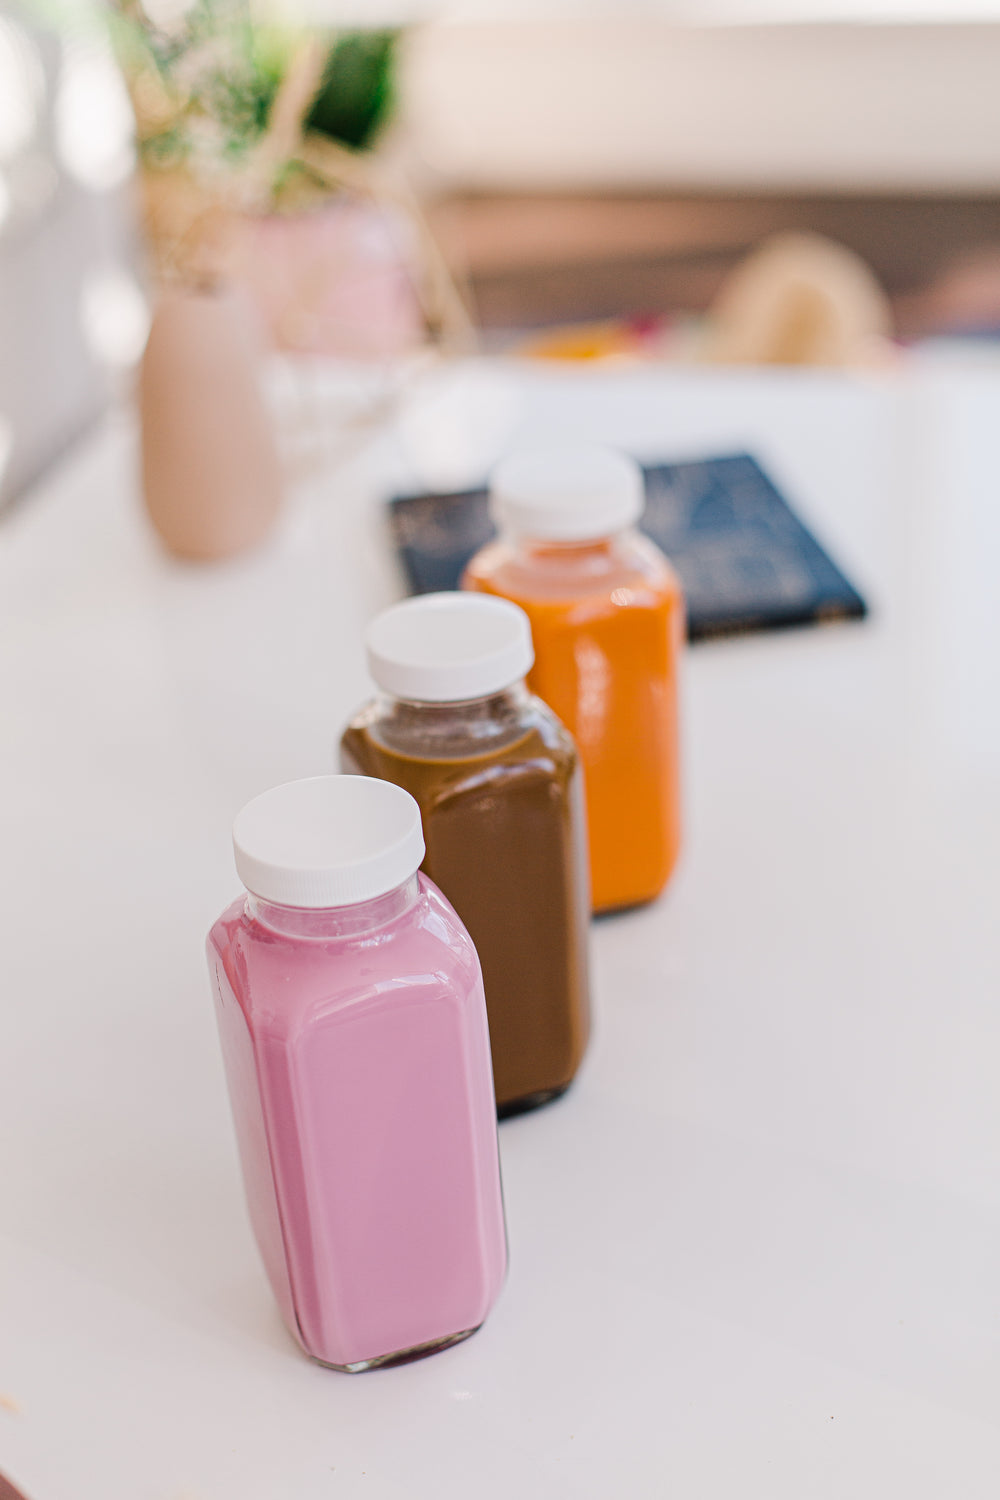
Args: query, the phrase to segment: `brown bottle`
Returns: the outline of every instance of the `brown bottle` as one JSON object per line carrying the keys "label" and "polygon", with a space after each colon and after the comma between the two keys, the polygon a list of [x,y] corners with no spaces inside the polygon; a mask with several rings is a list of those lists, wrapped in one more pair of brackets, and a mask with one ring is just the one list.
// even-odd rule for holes
{"label": "brown bottle", "polygon": [[522,611],[506,601],[468,594],[438,594],[407,601],[379,615],[367,635],[369,668],[382,694],[348,725],[341,742],[342,769],[390,780],[413,794],[421,809],[426,847],[423,869],[453,905],[473,938],[483,967],[498,1113],[510,1115],[546,1102],[566,1090],[581,1062],[589,1035],[587,948],[589,893],[581,774],[574,742],[548,708],[527,692],[523,679],[532,662],[530,627]]}

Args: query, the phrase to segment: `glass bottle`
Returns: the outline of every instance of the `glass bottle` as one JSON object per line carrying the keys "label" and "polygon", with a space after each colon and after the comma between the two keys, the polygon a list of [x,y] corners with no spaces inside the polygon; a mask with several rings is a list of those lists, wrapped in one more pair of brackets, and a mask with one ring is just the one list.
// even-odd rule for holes
{"label": "glass bottle", "polygon": [[473,938],[483,967],[498,1111],[506,1116],[544,1103],[565,1091],[582,1061],[589,1035],[587,928],[589,913],[585,820],[579,762],[572,740],[549,709],[527,691],[523,680],[532,660],[530,629],[523,611],[503,601],[449,593],[423,596],[392,607],[374,621],[366,637],[369,669],[381,692],[346,728],[341,741],[342,768],[389,780],[411,792],[420,805],[426,844],[425,870],[451,900]]}
{"label": "glass bottle", "polygon": [[249,802],[234,822],[235,865],[249,893],[232,904],[210,931],[207,950],[250,1218],[271,1284],[288,1328],[311,1358],[340,1370],[356,1371],[426,1355],[466,1337],[482,1324],[499,1291],[507,1262],[488,1033],[480,967],[471,940],[449,904],[418,867],[424,851],[417,804],[398,788],[366,779],[325,776],[279,786]]}
{"label": "glass bottle", "polygon": [[600,911],[646,902],[661,892],[675,867],[680,845],[681,822],[678,726],[678,671],[684,632],[684,603],[679,579],[663,554],[633,527],[643,508],[643,475],[634,461],[612,450],[579,446],[525,450],[507,457],[497,468],[491,482],[491,508],[501,535],[471,559],[462,581],[463,588],[501,596],[519,604],[530,618],[536,658],[528,684],[555,712],[577,742],[584,769],[594,909]]}

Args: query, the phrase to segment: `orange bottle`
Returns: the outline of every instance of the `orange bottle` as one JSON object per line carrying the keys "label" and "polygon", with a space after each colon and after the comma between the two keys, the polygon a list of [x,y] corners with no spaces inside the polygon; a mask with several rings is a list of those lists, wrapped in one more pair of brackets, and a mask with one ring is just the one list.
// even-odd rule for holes
{"label": "orange bottle", "polygon": [[606,448],[579,447],[526,449],[500,463],[491,481],[491,511],[501,534],[468,564],[461,586],[503,596],[519,604],[530,617],[536,661],[528,680],[532,690],[547,703],[575,738],[582,759],[589,828],[593,908],[598,912],[651,900],[663,889],[675,865],[680,845],[680,792],[678,726],[678,669],[684,630],[684,602],[678,578],[662,552],[633,529],[643,509],[643,476],[634,461]]}

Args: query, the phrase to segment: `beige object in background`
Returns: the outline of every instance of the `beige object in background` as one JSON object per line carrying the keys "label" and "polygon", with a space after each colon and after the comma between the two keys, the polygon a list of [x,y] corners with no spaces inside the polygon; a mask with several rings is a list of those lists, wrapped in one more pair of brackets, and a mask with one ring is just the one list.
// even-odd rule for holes
{"label": "beige object in background", "polygon": [[708,325],[700,355],[712,362],[841,366],[878,363],[887,357],[893,322],[888,299],[868,265],[851,250],[821,236],[807,233],[773,235],[741,263],[724,284],[709,311]]}
{"label": "beige object in background", "polygon": [[257,383],[260,351],[253,337],[250,315],[240,297],[224,291],[166,289],[159,298],[140,372],[139,401],[142,431],[142,473],[145,504],[153,525],[167,548],[182,559],[217,560],[239,553],[261,541],[274,522],[281,504],[281,479],[274,432]]}

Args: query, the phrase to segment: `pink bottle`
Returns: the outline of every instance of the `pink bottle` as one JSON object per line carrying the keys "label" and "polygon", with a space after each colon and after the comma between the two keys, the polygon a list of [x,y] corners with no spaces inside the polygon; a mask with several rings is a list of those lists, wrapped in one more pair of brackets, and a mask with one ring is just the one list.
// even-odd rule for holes
{"label": "pink bottle", "polygon": [[364,777],[324,776],[280,786],[250,801],[234,822],[236,868],[250,894],[235,902],[212,928],[207,944],[220,1032],[252,1226],[285,1323],[310,1357],[338,1369],[355,1371],[428,1354],[466,1337],[480,1326],[498,1295],[507,1262],[488,1030],[480,966],[470,937],[437,887],[417,871],[424,854],[419,808],[410,794],[387,782]]}

